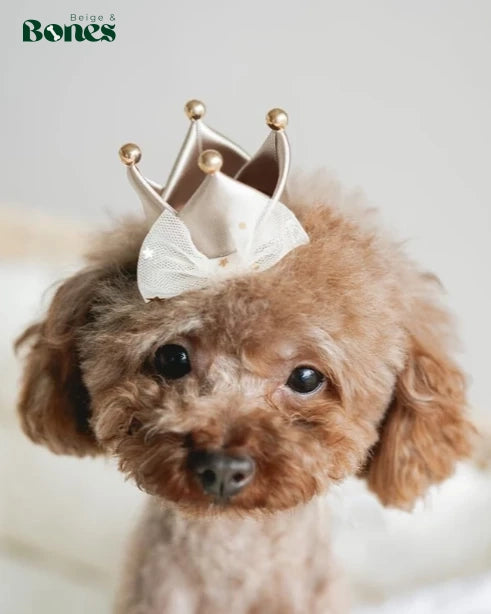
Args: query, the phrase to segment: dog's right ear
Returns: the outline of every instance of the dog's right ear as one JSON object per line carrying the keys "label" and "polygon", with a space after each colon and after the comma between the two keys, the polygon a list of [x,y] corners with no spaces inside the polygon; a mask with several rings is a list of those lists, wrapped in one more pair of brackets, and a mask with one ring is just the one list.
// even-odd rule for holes
{"label": "dog's right ear", "polygon": [[90,398],[81,374],[77,345],[79,331],[88,320],[97,285],[103,276],[100,268],[91,268],[83,271],[68,279],[58,288],[44,320],[28,328],[16,342],[16,348],[29,346],[24,368],[22,387],[18,408],[23,429],[34,442],[44,444],[57,454],[92,455],[100,451],[90,426]]}

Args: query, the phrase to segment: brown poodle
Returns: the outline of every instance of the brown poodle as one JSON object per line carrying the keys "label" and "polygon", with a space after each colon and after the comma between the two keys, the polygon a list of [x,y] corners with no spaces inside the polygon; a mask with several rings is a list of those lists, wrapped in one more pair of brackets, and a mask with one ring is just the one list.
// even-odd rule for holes
{"label": "brown poodle", "polygon": [[454,326],[440,299],[441,289],[435,277],[420,270],[370,222],[372,214],[349,207],[327,180],[319,193],[305,177],[285,201],[309,235],[310,243],[294,249],[271,269],[226,280],[170,299],[143,302],[136,285],[136,264],[148,224],[129,220],[103,238],[89,255],[87,267],[59,286],[45,319],[29,328],[18,343],[29,346],[19,407],[23,427],[28,436],[59,454],[115,454],[122,470],[150,495],[147,511],[133,541],[116,607],[118,614],[292,614],[345,612],[347,608],[339,573],[332,561],[322,494],[349,475],[361,475],[384,504],[408,509],[429,486],[451,475],[456,461],[469,454],[473,429],[465,416],[465,385],[463,375],[453,360]]}

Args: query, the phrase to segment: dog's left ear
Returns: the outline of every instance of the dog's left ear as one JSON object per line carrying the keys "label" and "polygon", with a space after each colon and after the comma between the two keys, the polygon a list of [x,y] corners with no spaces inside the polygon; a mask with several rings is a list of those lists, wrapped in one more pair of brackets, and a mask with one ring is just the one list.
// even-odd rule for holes
{"label": "dog's left ear", "polygon": [[364,471],[370,489],[375,492],[383,504],[409,509],[417,497],[423,494],[430,485],[441,481],[452,473],[456,461],[469,455],[471,451],[474,428],[466,418],[465,378],[450,356],[449,343],[452,337],[452,323],[447,313],[432,300],[429,288],[433,284],[429,278],[422,278],[427,297],[417,299],[411,312],[408,325],[409,344],[405,367],[398,377],[392,402],[380,427],[380,438]]}
{"label": "dog's left ear", "polygon": [[100,268],[89,268],[69,278],[58,288],[44,320],[29,327],[17,341],[16,348],[28,346],[29,350],[25,360],[21,393],[18,408],[23,430],[34,442],[44,444],[56,453],[80,455],[95,454],[100,451],[90,426],[90,397],[82,378],[79,360],[77,342],[80,330],[88,321],[95,288],[102,277]]}

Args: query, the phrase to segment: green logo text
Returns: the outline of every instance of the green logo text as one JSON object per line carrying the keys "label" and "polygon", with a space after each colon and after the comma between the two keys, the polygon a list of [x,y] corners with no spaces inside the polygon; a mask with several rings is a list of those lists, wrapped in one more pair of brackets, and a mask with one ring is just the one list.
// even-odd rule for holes
{"label": "green logo text", "polygon": [[[22,31],[23,31],[22,38],[23,42],[37,42],[44,39],[50,42],[56,42],[60,41],[69,42],[75,41],[80,42],[86,41],[91,42],[99,42],[103,41],[110,42],[114,41],[116,37],[114,13],[109,16],[109,21],[113,21],[113,23],[93,23],[95,16],[79,16],[72,14],[70,17],[72,21],[92,21],[86,25],[78,23],[72,23],[68,25],[60,25],[55,23],[51,23],[45,26],[39,21],[35,19],[28,19],[24,21]],[[102,21],[103,16],[98,16],[96,21]]]}

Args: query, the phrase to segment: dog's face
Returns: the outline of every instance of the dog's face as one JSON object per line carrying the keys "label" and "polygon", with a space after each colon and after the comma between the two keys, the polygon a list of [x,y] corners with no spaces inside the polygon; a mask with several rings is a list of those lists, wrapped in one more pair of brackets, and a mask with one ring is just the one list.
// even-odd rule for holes
{"label": "dog's face", "polygon": [[[118,455],[122,466],[146,490],[187,507],[208,509],[211,503],[248,510],[258,507],[272,509],[289,507],[323,490],[327,484],[359,469],[377,436],[377,426],[391,398],[397,367],[402,364],[401,343],[392,343],[398,329],[389,323],[359,323],[366,332],[349,330],[343,318],[336,323],[338,308],[315,300],[305,287],[312,279],[297,280],[295,272],[285,286],[273,273],[262,278],[233,282],[214,292],[198,292],[164,303],[158,300],[144,308],[140,299],[128,300],[126,317],[95,321],[82,348],[84,378],[92,400],[92,427],[98,442]],[[229,484],[214,482],[210,472],[217,471],[216,458],[203,458],[217,452],[233,459],[250,459],[249,466],[238,464]],[[366,355],[374,355],[367,375]],[[331,324],[327,331],[322,322]],[[212,479],[208,485],[201,480]]]}
{"label": "dog's face", "polygon": [[137,290],[134,270],[144,228],[132,224],[105,240],[105,249],[96,250],[92,267],[67,282],[58,291],[45,321],[27,333],[35,339],[28,361],[20,409],[25,430],[34,440],[44,442],[56,452],[89,453],[104,451],[117,455],[122,470],[134,478],[141,488],[192,513],[285,509],[306,501],[349,474],[363,474],[384,503],[407,506],[432,483],[449,475],[456,459],[468,453],[471,428],[463,416],[464,398],[462,377],[447,355],[448,318],[434,302],[434,281],[417,273],[394,246],[327,208],[317,207],[298,212],[312,242],[295,250],[272,269],[162,301],[143,302]]}

